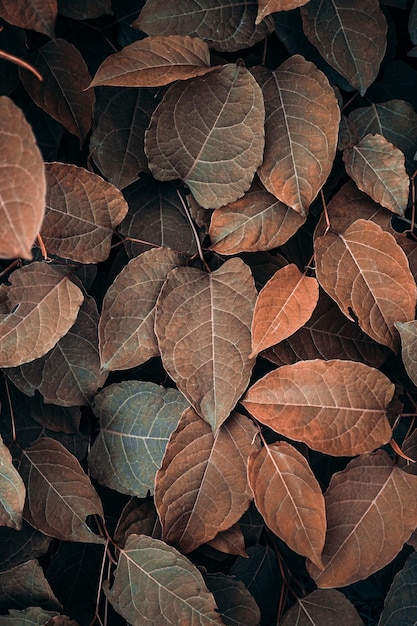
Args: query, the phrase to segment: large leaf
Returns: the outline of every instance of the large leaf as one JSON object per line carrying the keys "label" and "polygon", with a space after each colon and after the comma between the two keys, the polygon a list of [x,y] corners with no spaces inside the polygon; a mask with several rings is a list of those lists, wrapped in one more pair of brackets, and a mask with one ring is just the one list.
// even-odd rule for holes
{"label": "large leaf", "polygon": [[21,112],[8,97],[2,96],[0,100],[0,152],[2,156],[2,166],[0,172],[0,219],[3,225],[0,241],[0,258],[8,258],[21,257],[25,259],[32,259],[31,248],[38,233],[44,216],[45,196],[45,178],[43,160],[31,128]]}
{"label": "large leaf", "polygon": [[362,455],[350,462],[344,471],[334,474],[325,495],[327,524],[328,526],[322,558],[325,567],[321,571],[313,563],[308,563],[308,569],[319,588],[342,587],[366,578],[386,565],[396,556],[417,525],[417,478],[400,470],[383,450],[376,453]]}
{"label": "large leaf", "polygon": [[155,474],[161,464],[170,435],[176,427],[183,411],[189,406],[182,395],[175,389],[166,389],[153,383],[137,381],[127,381],[110,385],[95,396],[94,412],[100,422],[100,432],[91,449],[89,456],[89,466],[92,477],[102,484],[123,493],[145,498],[149,490],[153,493]]}
{"label": "large leaf", "polygon": [[52,266],[41,262],[36,262],[14,271],[10,277],[10,287],[4,284],[0,286],[0,367],[16,367],[46,354],[69,329],[74,323],[83,300],[83,295],[80,289],[70,281],[69,276],[59,271]]}
{"label": "large leaf", "polygon": [[0,16],[11,24],[25,29],[34,30],[43,33],[51,38],[54,38],[54,27],[57,14],[57,0],[26,0],[16,3],[15,0],[0,0]]}
{"label": "large leaf", "polygon": [[316,66],[299,55],[293,55],[274,71],[258,66],[252,72],[261,86],[264,95],[266,120],[265,125],[265,147],[264,160],[258,171],[259,176],[266,189],[284,203],[303,215],[307,213],[309,207],[328,177],[335,157],[340,117],[340,112],[334,92],[325,75]]}
{"label": "large leaf", "polygon": [[157,302],[155,329],[164,367],[199,415],[209,423],[214,431],[226,420],[249,382],[254,360],[249,357],[251,348],[251,335],[250,330],[256,293],[250,269],[238,257],[227,261],[215,272],[207,273],[195,268],[179,267],[169,273]]}
{"label": "large leaf", "polygon": [[304,456],[288,443],[278,442],[270,445],[266,445],[259,451],[251,455],[248,466],[248,479],[254,495],[255,503],[269,528],[278,536],[285,541],[291,549],[311,559],[318,567],[322,567],[321,554],[325,542],[326,524],[324,499],[319,485]]}
{"label": "large leaf", "polygon": [[286,11],[291,10],[306,4],[310,0],[258,0],[258,12],[256,20],[256,24],[261,23],[265,16],[269,15],[274,12]]}
{"label": "large leaf", "polygon": [[376,77],[386,48],[387,23],[377,0],[369,0],[365,3],[358,0],[348,5],[342,0],[329,0],[325,2],[318,0],[311,0],[301,9],[304,32],[328,63],[347,79],[351,85],[363,95]]}
{"label": "large leaf", "polygon": [[384,608],[381,614],[378,626],[395,626],[396,623],[406,626],[415,624],[417,620],[417,555],[414,551],[408,558],[403,569],[398,572],[394,578],[390,589],[385,599]]}
{"label": "large leaf", "polygon": [[261,90],[247,69],[240,65],[228,64],[204,76],[197,77],[185,83],[179,82],[171,85],[152,116],[151,123],[145,135],[145,152],[148,157],[150,169],[155,178],[163,181],[181,179],[187,184],[199,204],[206,208],[216,208],[239,199],[249,188],[256,170],[262,161],[264,146],[264,106]]}
{"label": "large leaf", "polygon": [[197,626],[222,625],[222,620],[217,612],[214,599],[207,589],[199,570],[185,557],[176,550],[163,542],[143,535],[132,534],[128,539],[125,548],[121,550],[112,588],[105,582],[104,587],[106,596],[114,608],[133,626],[143,626],[144,623],[166,625],[191,624]]}
{"label": "large leaf", "polygon": [[27,496],[24,512],[24,518],[32,525],[45,534],[66,541],[104,543],[103,539],[92,532],[85,521],[88,516],[95,514],[104,517],[101,502],[88,477],[75,457],[59,442],[49,438],[45,437],[38,440],[27,449],[23,451],[23,457],[19,468],[27,490]]}
{"label": "large leaf", "polygon": [[174,3],[162,3],[158,0],[148,0],[141,12],[138,19],[133,22],[132,26],[139,28],[149,35],[187,35],[196,36],[206,41],[209,47],[217,50],[230,52],[249,47],[268,36],[275,26],[272,18],[268,17],[258,25],[254,24],[257,16],[257,3],[253,0],[198,0],[178,0]]}
{"label": "large leaf", "polygon": [[342,592],[334,589],[330,590],[317,589],[306,596],[302,598],[298,598],[296,604],[291,607],[284,615],[280,622],[280,626],[324,626],[341,626],[363,626],[363,622],[355,608]]}
{"label": "large leaf", "polygon": [[248,507],[252,496],[247,480],[246,469],[248,456],[259,447],[253,443],[257,430],[253,423],[244,416],[234,413],[229,418],[214,435],[209,425],[198,416],[192,408],[183,414],[177,428],[171,436],[161,468],[157,472],[155,482],[155,502],[162,525],[162,538],[166,541],[174,544],[184,553],[191,552],[237,522]]}
{"label": "large leaf", "polygon": [[324,361],[318,359],[281,367],[269,373],[255,383],[248,391],[242,401],[243,406],[262,423],[288,438],[306,443],[311,448],[330,455],[351,456],[367,452],[387,443],[392,437],[391,427],[387,417],[387,408],[394,395],[395,387],[383,373],[362,363],[339,360]]}
{"label": "large leaf", "polygon": [[26,493],[24,484],[19,474],[13,465],[12,460],[12,455],[0,436],[0,526],[6,526],[20,530],[22,527],[22,515]]}
{"label": "large leaf", "polygon": [[375,340],[397,352],[401,341],[393,322],[405,322],[414,319],[417,292],[415,282],[410,270],[406,256],[391,234],[385,232],[375,223],[361,219],[356,221],[343,233],[329,232],[315,241],[316,274],[321,286],[337,303],[344,314],[353,321],[352,311],[357,319],[360,327]]}

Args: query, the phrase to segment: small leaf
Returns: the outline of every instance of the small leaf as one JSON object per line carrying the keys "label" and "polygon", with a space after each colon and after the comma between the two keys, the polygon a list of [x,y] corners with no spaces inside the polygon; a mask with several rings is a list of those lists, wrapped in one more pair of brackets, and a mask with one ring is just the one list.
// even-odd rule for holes
{"label": "small leaf", "polygon": [[264,146],[264,107],[261,89],[245,67],[228,63],[204,76],[197,77],[185,83],[178,82],[170,86],[154,113],[149,127],[145,134],[145,147],[150,169],[155,178],[162,181],[181,179],[187,184],[198,203],[205,208],[215,208],[237,200],[249,189],[257,167],[261,164]]}
{"label": "small leaf", "polygon": [[355,608],[342,592],[334,589],[328,590],[318,589],[297,600],[296,604],[291,607],[284,615],[279,626],[321,626],[324,624],[327,626],[357,626],[363,626],[363,622]]}
{"label": "small leaf", "polygon": [[228,529],[217,534],[213,539],[206,543],[206,545],[220,552],[246,557],[248,556],[245,547],[245,540],[239,523],[232,526]]}
{"label": "small leaf", "polygon": [[96,395],[93,411],[100,422],[100,432],[91,449],[88,461],[92,477],[105,486],[123,493],[145,498],[149,490],[153,494],[155,474],[161,464],[170,435],[176,427],[183,411],[189,406],[180,392],[175,389],[166,389],[153,383],[137,381],[124,381],[107,387]]}
{"label": "small leaf", "polygon": [[290,336],[309,320],[317,303],[319,295],[318,283],[316,279],[302,274],[294,264],[290,264],[276,272],[259,293],[255,307],[252,325],[252,356],[271,346],[280,342]]}
{"label": "small leaf", "polygon": [[38,531],[29,524],[23,520],[22,527],[18,530],[3,526],[0,529],[0,573],[6,572],[29,560],[45,555],[53,538],[51,538]]}
{"label": "small leaf", "polygon": [[20,611],[15,609],[9,609],[9,615],[4,615],[0,616],[0,626],[39,626],[48,625],[53,626],[57,623],[57,626],[77,626],[75,622],[62,622],[60,623],[55,620],[51,621],[53,618],[57,618],[60,614],[55,611],[48,611],[41,608],[33,606]]}
{"label": "small leaf", "polygon": [[221,573],[209,574],[204,575],[204,580],[208,588],[213,594],[222,619],[222,623],[226,626],[259,626],[261,619],[261,614],[257,603],[244,584],[233,577]]}
{"label": "small leaf", "polygon": [[112,11],[111,0],[89,0],[87,4],[84,0],[58,0],[58,10],[61,15],[77,20],[93,19],[101,16],[105,14],[112,15]]}
{"label": "small leaf", "polygon": [[112,588],[106,582],[103,587],[107,598],[114,608],[133,626],[141,626],[145,623],[154,624],[192,624],[196,626],[208,626],[214,624],[223,624],[216,610],[214,598],[208,591],[199,570],[187,559],[176,550],[163,542],[146,536],[133,534],[128,538],[125,548],[121,550]]}
{"label": "small leaf", "polygon": [[417,619],[417,603],[416,599],[417,587],[417,555],[414,551],[408,558],[404,566],[395,576],[384,602],[384,608],[379,618],[378,626],[395,626],[395,623],[406,625],[415,623]]}
{"label": "small leaf", "polygon": [[156,311],[155,330],[165,369],[199,415],[209,423],[214,431],[226,420],[249,382],[254,360],[249,358],[251,337],[250,330],[256,293],[250,269],[238,257],[227,261],[215,272],[207,273],[195,268],[179,267],[170,272],[158,298]]}
{"label": "small leaf", "polygon": [[[27,607],[41,607],[46,609],[61,610],[62,607],[59,601],[55,596],[37,560],[32,559],[6,572],[0,574],[0,609],[3,614],[6,610],[15,609],[23,609]],[[17,626],[22,626],[22,621],[20,620]]]}
{"label": "small leaf", "polygon": [[24,484],[19,474],[13,465],[12,460],[12,455],[0,436],[0,526],[7,526],[19,530],[22,528],[22,515],[26,493]]}
{"label": "small leaf", "polygon": [[278,442],[264,447],[259,451],[253,453],[249,459],[248,468],[248,479],[254,495],[255,503],[269,528],[287,544],[294,551],[311,559],[318,567],[322,567],[321,554],[325,542],[326,524],[324,499],[319,485],[304,456],[288,443]]}
{"label": "small leaf", "polygon": [[103,539],[92,532],[85,522],[87,516],[96,514],[104,518],[101,502],[88,477],[75,457],[59,442],[49,438],[45,437],[38,440],[27,449],[23,451],[23,456],[20,468],[20,472],[25,483],[27,491],[27,498],[24,511],[24,518],[32,525],[45,534],[66,541],[104,543]]}
{"label": "small leaf", "polygon": [[405,168],[404,154],[380,134],[367,135],[357,144],[351,148],[346,148],[343,153],[343,158],[347,172],[353,179],[359,188],[371,196],[373,200],[395,213],[403,216],[407,207],[410,182]]}
{"label": "small leaf", "polygon": [[74,323],[83,300],[83,295],[80,289],[70,281],[68,275],[63,274],[53,267],[42,262],[36,262],[14,271],[10,277],[10,286],[3,284],[0,288],[0,300],[3,311],[0,315],[0,367],[14,367],[33,360],[47,353],[68,331]]}
{"label": "small leaf", "polygon": [[19,108],[8,97],[0,96],[0,151],[2,155],[2,166],[0,172],[0,218],[4,226],[0,239],[0,258],[12,258],[19,257],[30,260],[32,257],[31,248],[38,233],[44,216],[45,196],[45,178],[43,160],[35,139],[33,132]]}
{"label": "small leaf", "polygon": [[402,350],[402,359],[408,375],[415,385],[417,386],[417,321],[413,320],[413,321],[401,323],[396,321],[395,326],[400,333]]}
{"label": "small leaf", "polygon": [[0,13],[2,18],[11,24],[25,29],[34,30],[43,33],[52,39],[54,38],[54,27],[57,14],[57,0],[27,0],[17,3],[13,0],[0,0]]}
{"label": "small leaf", "polygon": [[394,395],[395,387],[383,373],[362,363],[341,360],[323,361],[317,359],[281,367],[267,374],[253,385],[244,396],[242,403],[244,407],[262,423],[288,438],[306,443],[310,448],[335,456],[351,456],[372,450],[387,443],[392,438],[392,430],[387,417],[387,408]]}
{"label": "small leaf", "polygon": [[274,12],[286,11],[291,10],[306,4],[310,0],[258,0],[258,12],[256,20],[256,24],[260,24],[265,16],[269,15]]}

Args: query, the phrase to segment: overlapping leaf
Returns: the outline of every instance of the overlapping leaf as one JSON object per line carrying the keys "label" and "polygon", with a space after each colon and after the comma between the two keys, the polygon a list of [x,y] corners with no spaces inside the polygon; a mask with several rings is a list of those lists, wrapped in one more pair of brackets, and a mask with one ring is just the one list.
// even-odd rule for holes
{"label": "overlapping leaf", "polygon": [[0,100],[0,151],[2,155],[2,166],[0,172],[0,216],[3,226],[2,233],[0,237],[0,258],[11,258],[20,257],[26,259],[32,259],[31,247],[38,233],[44,216],[45,196],[45,178],[43,160],[32,130],[20,110],[9,98],[2,96]]}
{"label": "overlapping leaf", "polygon": [[309,0],[258,0],[258,12],[256,20],[256,24],[261,23],[265,16],[269,15],[274,12],[277,12],[291,10],[306,4]]}
{"label": "overlapping leaf", "polygon": [[337,303],[342,311],[349,319],[353,320],[351,312],[355,315],[361,328],[375,340],[397,352],[399,348],[399,336],[393,322],[405,322],[414,319],[416,300],[416,285],[404,253],[390,234],[384,231],[375,223],[361,219],[356,221],[343,233],[330,232],[315,240],[316,274],[320,284]]}
{"label": "overlapping leaf", "polygon": [[3,19],[12,24],[19,27],[40,32],[52,38],[54,37],[54,27],[57,14],[57,0],[26,0],[22,3],[17,3],[13,0],[0,0],[0,14]]}
{"label": "overlapping leaf", "polygon": [[20,624],[24,624],[28,626],[43,624],[57,624],[60,626],[76,626],[75,621],[64,621],[70,619],[61,616],[61,621],[59,621],[60,614],[55,611],[48,611],[37,606],[20,610],[14,609],[10,609],[7,616],[0,616],[0,626],[17,626]]}
{"label": "overlapping leaf", "polygon": [[417,583],[417,555],[414,551],[408,558],[403,568],[398,572],[394,578],[390,589],[385,599],[384,608],[381,614],[379,622],[379,626],[394,626],[395,622],[403,624],[409,624],[417,620],[417,603],[416,599]]}
{"label": "overlapping leaf", "polygon": [[227,529],[237,522],[248,507],[252,496],[247,480],[246,471],[247,461],[250,454],[257,449],[257,444],[253,443],[257,430],[252,422],[240,414],[233,413],[214,435],[209,425],[198,416],[192,408],[183,414],[177,428],[171,436],[161,468],[158,470],[155,481],[155,502],[162,525],[162,539],[176,545],[184,554],[193,551],[200,545],[213,539],[218,533]]}
{"label": "overlapping leaf", "polygon": [[20,530],[22,526],[22,515],[26,492],[24,484],[19,474],[13,465],[11,453],[0,436],[0,526],[6,526]]}
{"label": "overlapping leaf", "polygon": [[327,524],[328,528],[322,557],[325,568],[320,570],[312,563],[308,563],[308,569],[319,588],[342,587],[363,579],[386,565],[394,558],[417,525],[417,477],[407,474],[397,467],[384,450],[376,453],[362,455],[350,462],[344,471],[334,474],[325,495]]}
{"label": "overlapping leaf", "polygon": [[415,385],[417,386],[417,321],[413,320],[413,321],[402,323],[396,321],[395,326],[400,333],[402,350],[402,359],[408,375]]}
{"label": "overlapping leaf", "polygon": [[351,456],[370,451],[388,442],[392,435],[391,427],[387,417],[387,408],[394,394],[394,386],[384,374],[362,363],[340,360],[324,361],[318,359],[281,367],[267,374],[253,385],[245,395],[242,402],[243,406],[262,423],[288,438],[306,443],[311,448],[330,455]]}
{"label": "overlapping leaf", "polygon": [[4,526],[0,528],[0,572],[6,572],[23,563],[31,559],[45,555],[52,540],[53,539],[38,531],[29,524],[23,520],[22,527],[18,530]]}
{"label": "overlapping leaf", "polygon": [[228,529],[217,534],[214,539],[207,542],[207,545],[220,552],[247,557],[245,546],[245,540],[239,523],[232,526]]}
{"label": "overlapping leaf", "polygon": [[260,610],[255,600],[244,584],[233,577],[220,573],[213,574],[205,574],[204,580],[208,588],[213,594],[222,619],[222,623],[226,626],[259,626],[261,619],[261,615]]}
{"label": "overlapping leaf", "polygon": [[71,327],[74,323],[83,300],[83,295],[80,289],[70,281],[69,276],[42,262],[36,262],[14,271],[10,278],[10,286],[3,284],[0,288],[0,367],[16,367],[46,354]]}
{"label": "overlapping leaf", "polygon": [[251,71],[261,86],[264,97],[266,118],[265,127],[265,150],[263,163],[258,170],[259,176],[266,189],[285,204],[303,215],[306,214],[310,205],[327,179],[333,165],[336,149],[340,116],[340,112],[333,90],[326,77],[316,66],[299,55],[294,55],[288,59],[277,69],[272,71],[260,66]]}
{"label": "overlapping leaf", "polygon": [[177,389],[166,389],[153,383],[137,381],[126,381],[108,386],[96,395],[94,411],[100,422],[100,432],[91,449],[89,456],[89,466],[92,477],[102,484],[123,493],[145,498],[149,490],[153,494],[155,474],[161,464],[170,435],[175,429],[183,411],[189,406]]}
{"label": "overlapping leaf", "polygon": [[83,0],[58,0],[58,9],[60,14],[73,19],[78,20],[93,19],[101,16],[105,14],[112,15],[112,7],[111,0],[91,0],[87,3]]}
{"label": "overlapping leaf", "polygon": [[317,589],[304,597],[297,599],[297,602],[285,613],[283,618],[280,622],[281,626],[322,626],[324,623],[327,626],[340,626],[341,623],[345,626],[363,626],[363,622],[357,611],[352,604],[343,593],[335,589],[329,590]]}
{"label": "overlapping leaf", "polygon": [[155,329],[163,364],[168,373],[196,411],[216,431],[227,418],[248,384],[254,362],[249,356],[251,349],[251,336],[250,329],[256,292],[249,267],[237,258],[226,261],[216,272],[207,273],[195,268],[179,267],[169,273],[157,302]]}
{"label": "overlapping leaf", "polygon": [[[24,563],[6,572],[0,574],[0,609],[2,613],[10,609],[22,609],[28,605],[32,607],[42,606],[49,609],[61,610],[62,606],[54,594],[38,561],[34,559],[30,559]],[[18,624],[22,623],[20,616]],[[27,624],[26,619],[23,624]]]}
{"label": "overlapping leaf", "polygon": [[187,184],[199,204],[205,208],[216,208],[239,199],[249,188],[256,170],[262,161],[264,145],[264,106],[261,90],[247,69],[241,65],[227,64],[221,68],[183,83],[177,82],[169,88],[152,116],[151,123],[145,135],[145,149],[149,162],[149,167],[155,178],[163,181],[181,179]]}

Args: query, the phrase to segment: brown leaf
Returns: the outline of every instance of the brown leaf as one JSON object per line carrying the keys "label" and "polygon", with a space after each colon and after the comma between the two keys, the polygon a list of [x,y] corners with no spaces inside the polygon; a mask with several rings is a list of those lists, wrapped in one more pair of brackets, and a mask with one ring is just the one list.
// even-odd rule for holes
{"label": "brown leaf", "polygon": [[19,474],[13,465],[12,456],[8,448],[3,442],[1,435],[0,437],[0,526],[7,526],[19,530],[22,528],[22,515],[26,493],[24,484]]}
{"label": "brown leaf", "polygon": [[84,91],[91,81],[86,64],[81,54],[75,46],[63,39],[58,38],[45,44],[28,57],[29,62],[45,79],[41,82],[27,70],[19,70],[23,85],[36,104],[64,126],[67,130],[79,138],[82,143],[90,130],[92,123],[92,111],[94,103],[94,94],[92,90]]}
{"label": "brown leaf", "polygon": [[45,354],[64,336],[74,323],[83,300],[83,295],[80,289],[70,281],[69,277],[51,266],[42,262],[35,262],[12,272],[10,279],[10,286],[4,284],[0,286],[0,301],[1,305],[0,322],[0,367],[14,367],[33,360]]}
{"label": "brown leaf", "polygon": [[408,375],[414,384],[417,386],[417,320],[403,323],[399,322],[395,322],[395,326],[400,333],[402,350],[402,359]]}
{"label": "brown leaf", "polygon": [[181,179],[187,184],[198,203],[205,208],[216,208],[239,199],[249,188],[256,170],[262,161],[264,145],[264,106],[261,90],[246,68],[236,64],[228,64],[203,76],[196,77],[185,83],[175,83],[169,87],[153,115],[145,137],[145,147],[150,169],[155,178],[162,181]]}
{"label": "brown leaf", "polygon": [[96,263],[106,260],[110,253],[111,241],[114,230],[127,214],[128,206],[120,191],[97,175],[81,167],[64,163],[54,162],[45,165],[47,183],[46,212],[41,231],[45,245],[49,253],[83,263]]}
{"label": "brown leaf", "polygon": [[277,271],[274,275],[266,284],[258,295],[255,307],[252,325],[252,357],[263,350],[280,342],[290,336],[309,320],[317,303],[319,296],[319,289],[317,280],[300,272],[295,264],[291,264]]}
{"label": "brown leaf", "polygon": [[43,533],[61,540],[92,543],[105,543],[103,539],[92,532],[85,522],[87,516],[96,514],[104,518],[101,502],[88,477],[75,457],[59,442],[49,438],[45,437],[39,439],[23,452],[23,456],[20,467],[20,472],[25,483],[27,491],[27,498],[24,511],[24,519]]}
{"label": "brown leaf", "polygon": [[255,452],[250,456],[248,466],[248,480],[254,495],[255,503],[269,528],[286,543],[294,551],[307,557],[318,566],[322,568],[321,555],[325,540],[326,524],[324,499],[319,485],[305,457],[287,442],[277,442],[270,445],[266,445],[259,451]]}
{"label": "brown leaf", "polygon": [[84,0],[58,0],[58,9],[60,14],[73,19],[78,20],[93,19],[101,16],[105,14],[112,15],[112,11],[111,0],[89,0],[87,4]]}
{"label": "brown leaf", "polygon": [[258,12],[256,20],[256,24],[261,23],[265,16],[269,15],[274,12],[286,11],[291,10],[306,4],[310,0],[258,0]]}
{"label": "brown leaf", "polygon": [[364,454],[350,462],[344,471],[334,474],[325,495],[327,522],[328,526],[322,558],[325,568],[320,570],[313,564],[308,562],[308,570],[319,588],[342,587],[366,578],[386,565],[396,556],[417,525],[417,478],[404,472],[395,465],[386,452],[381,450],[373,454]]}
{"label": "brown leaf", "polygon": [[410,181],[406,171],[404,153],[378,133],[374,135],[368,134],[356,145],[351,148],[346,148],[343,153],[343,159],[348,173],[360,189],[370,195],[372,199],[393,212],[403,216],[407,207]]}
{"label": "brown leaf", "polygon": [[157,512],[152,497],[145,500],[140,500],[135,498],[131,498],[123,510],[119,519],[116,530],[114,534],[114,541],[123,548],[129,536],[133,534],[143,534],[157,539],[161,539],[161,527]]}
{"label": "brown leaf", "polygon": [[[41,612],[41,618],[44,618],[43,611],[38,607],[41,605],[50,609],[61,610],[62,606],[54,594],[52,589],[44,574],[43,570],[39,563],[36,559],[30,558],[29,560],[7,571],[0,574],[0,609],[3,613],[9,609],[18,609],[29,604],[28,612],[37,609]],[[45,624],[45,620],[40,621],[31,619],[28,623],[27,614],[22,619],[18,617],[18,623],[27,625],[30,624]]]}
{"label": "brown leaf", "polygon": [[129,262],[117,276],[105,295],[99,326],[100,350],[101,367],[106,371],[128,369],[146,362],[149,358],[160,355],[154,327],[156,300],[169,271],[182,264],[181,256],[167,248],[155,248],[140,255]]}
{"label": "brown leaf", "polygon": [[170,272],[158,298],[156,311],[155,328],[164,368],[199,415],[209,423],[214,431],[226,420],[249,382],[254,360],[249,358],[251,347],[251,335],[250,330],[256,293],[250,269],[238,257],[227,261],[216,272],[208,273],[189,267],[179,267]]}
{"label": "brown leaf", "polygon": [[254,68],[253,74],[261,86],[265,102],[265,150],[263,163],[258,170],[258,174],[264,186],[284,204],[305,216],[310,205],[327,179],[332,167],[336,151],[340,112],[334,92],[326,77],[316,66],[299,55],[294,55],[288,59],[277,69],[272,71],[260,66]]}
{"label": "brown leaf", "polygon": [[386,50],[387,23],[379,4],[378,0],[368,0],[365,5],[361,0],[356,0],[348,5],[342,0],[332,0],[324,3],[319,0],[311,0],[301,10],[303,21],[303,29],[307,37],[329,64],[348,80],[353,87],[359,90],[362,96],[375,79]]}
{"label": "brown leaf", "polygon": [[0,218],[3,225],[3,230],[0,239],[0,258],[11,258],[20,257],[26,259],[32,259],[31,248],[38,233],[44,216],[45,196],[45,178],[43,160],[31,127],[27,122],[20,109],[7,97],[0,96],[0,151],[2,155],[2,164],[0,178]]}
{"label": "brown leaf", "polygon": [[257,430],[252,421],[234,412],[214,435],[209,425],[198,416],[193,409],[188,409],[184,413],[176,429],[171,435],[161,467],[156,474],[155,485],[155,503],[162,526],[162,539],[175,545],[183,553],[191,552],[237,522],[248,507],[252,496],[247,480],[246,469],[248,456],[259,447],[253,443]]}
{"label": "brown leaf", "polygon": [[280,626],[324,626],[322,625],[331,626],[363,626],[363,622],[355,608],[342,592],[334,589],[327,590],[321,589],[317,589],[304,597],[297,599],[296,604],[291,607],[284,615],[280,622]]}
{"label": "brown leaf", "polygon": [[206,543],[206,545],[220,552],[246,557],[248,556],[245,547],[245,542],[243,534],[239,524],[236,523],[228,529],[217,534],[214,538]]}
{"label": "brown leaf", "polygon": [[43,33],[53,39],[54,37],[54,27],[57,14],[57,0],[27,0],[17,3],[13,0],[0,0],[0,13],[2,18],[11,24],[25,29],[34,30]]}
{"label": "brown leaf", "polygon": [[353,320],[350,309],[357,318],[360,327],[375,340],[397,352],[400,346],[399,335],[393,324],[397,321],[404,322],[414,319],[417,291],[415,282],[409,268],[407,258],[391,234],[385,232],[375,223],[361,219],[356,221],[343,233],[329,232],[315,241],[316,275],[320,284],[337,303],[342,311],[349,319]]}
{"label": "brown leaf", "polygon": [[372,450],[387,443],[392,438],[392,430],[387,417],[387,408],[396,388],[383,373],[362,363],[340,360],[324,361],[317,359],[283,366],[269,373],[255,383],[244,396],[242,403],[244,407],[262,423],[288,438],[303,442],[311,448],[334,456],[351,456]]}

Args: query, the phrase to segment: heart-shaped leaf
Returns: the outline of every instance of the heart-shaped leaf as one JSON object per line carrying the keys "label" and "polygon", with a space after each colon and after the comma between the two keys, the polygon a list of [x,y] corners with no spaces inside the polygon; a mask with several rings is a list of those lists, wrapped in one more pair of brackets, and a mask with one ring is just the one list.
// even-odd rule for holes
{"label": "heart-shaped leaf", "polygon": [[338,626],[342,624],[345,626],[363,626],[363,622],[355,608],[342,592],[334,589],[329,590],[318,589],[301,598],[298,598],[296,603],[286,612],[280,622],[280,626],[322,626],[324,623],[327,626]]}
{"label": "heart-shaped leaf", "polygon": [[26,493],[24,484],[19,474],[13,465],[11,453],[0,436],[0,526],[7,526],[19,530],[22,528],[22,515]]}
{"label": "heart-shaped leaf", "polygon": [[23,3],[17,3],[13,0],[1,0],[0,7],[1,17],[9,23],[22,28],[37,31],[43,33],[52,39],[54,38],[54,27],[57,14],[57,0],[27,0]]}
{"label": "heart-shaped leaf", "polygon": [[286,11],[291,10],[306,4],[310,0],[258,0],[258,12],[256,20],[256,24],[261,23],[264,18],[274,12]]}

